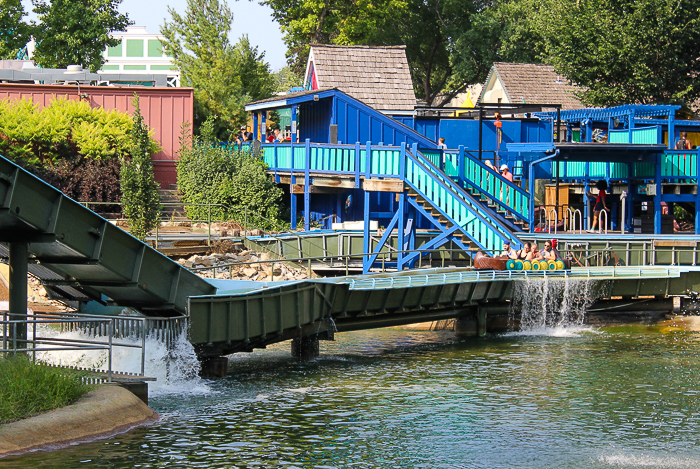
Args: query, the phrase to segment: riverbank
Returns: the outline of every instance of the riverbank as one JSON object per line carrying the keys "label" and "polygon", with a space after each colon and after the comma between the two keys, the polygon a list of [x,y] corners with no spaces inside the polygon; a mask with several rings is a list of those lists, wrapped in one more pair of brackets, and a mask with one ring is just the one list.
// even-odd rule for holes
{"label": "riverbank", "polygon": [[124,432],[136,427],[154,422],[159,416],[130,391],[115,385],[103,385],[87,394],[71,405],[30,418],[0,426],[0,458],[38,450],[55,449]]}

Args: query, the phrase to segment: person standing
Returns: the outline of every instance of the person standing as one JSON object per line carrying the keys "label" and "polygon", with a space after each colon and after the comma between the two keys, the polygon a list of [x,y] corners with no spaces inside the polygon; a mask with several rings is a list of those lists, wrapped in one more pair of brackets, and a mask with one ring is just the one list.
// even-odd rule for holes
{"label": "person standing", "polygon": [[[599,191],[596,200],[594,208],[594,215],[592,224],[590,228],[587,232],[591,233],[595,230],[597,225],[600,225],[600,214],[602,210],[605,210],[607,214],[606,196],[607,182],[602,180],[595,184]],[[592,198],[592,194],[589,190],[586,195],[590,198]]]}
{"label": "person standing", "polygon": [[675,149],[678,150],[690,150],[691,148],[691,144],[689,140],[687,138],[687,134],[686,132],[682,132],[681,131],[679,140],[676,142]]}
{"label": "person standing", "polygon": [[512,171],[511,173],[507,164],[502,164],[500,167],[500,172],[502,176],[510,182],[513,182],[513,176]]}
{"label": "person standing", "polygon": [[438,140],[438,149],[447,149],[447,146],[445,142],[445,138],[441,137]]}

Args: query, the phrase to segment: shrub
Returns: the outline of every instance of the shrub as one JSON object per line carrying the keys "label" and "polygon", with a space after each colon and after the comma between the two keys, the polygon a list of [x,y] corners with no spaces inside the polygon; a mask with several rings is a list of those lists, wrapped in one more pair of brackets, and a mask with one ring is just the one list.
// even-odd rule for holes
{"label": "shrub", "polygon": [[20,355],[9,358],[0,358],[0,424],[6,423],[67,405],[76,400],[93,388],[81,383],[80,375],[77,371],[50,367],[32,362],[25,356]]}
{"label": "shrub", "polygon": [[[84,158],[76,159],[63,159],[52,165],[36,168],[30,168],[35,174],[48,183],[60,190],[69,197],[79,201],[104,202],[117,202],[121,201],[120,178],[120,165],[117,159],[101,160],[93,160]],[[104,214],[120,213],[121,209],[117,204],[111,205],[90,206],[90,208],[99,213]]]}
{"label": "shrub", "polygon": [[[281,224],[280,217],[280,207],[283,191],[272,182],[266,173],[267,165],[249,152],[243,152],[200,139],[196,139],[193,143],[181,151],[177,170],[178,176],[178,186],[186,203],[199,204],[221,204],[221,207],[211,207],[211,219],[222,221],[234,220],[240,223],[245,221],[247,212],[247,225],[267,229],[279,229]],[[209,207],[188,206],[187,215],[192,219],[207,220]]]}
{"label": "shrub", "polygon": [[[82,201],[118,202],[120,198],[118,157],[131,155],[132,121],[128,114],[100,108],[91,108],[88,102],[70,100],[61,97],[42,110],[28,100],[11,101],[7,99],[0,101],[0,154],[20,165],[61,190],[70,197]],[[148,145],[151,154],[161,150],[157,143],[149,134]],[[106,212],[119,212],[117,205],[101,209]]]}

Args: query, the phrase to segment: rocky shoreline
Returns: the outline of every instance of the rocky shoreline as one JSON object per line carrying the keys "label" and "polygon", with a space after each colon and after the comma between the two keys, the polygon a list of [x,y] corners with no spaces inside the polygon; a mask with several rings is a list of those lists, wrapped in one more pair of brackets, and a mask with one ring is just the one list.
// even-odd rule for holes
{"label": "rocky shoreline", "polygon": [[205,278],[214,278],[214,270],[206,268],[216,267],[216,279],[223,279],[266,281],[300,280],[309,278],[306,269],[290,265],[289,261],[282,261],[268,262],[272,260],[269,254],[250,251],[244,251],[237,253],[213,253],[204,256],[195,255],[177,260],[183,266],[194,271],[198,275]]}

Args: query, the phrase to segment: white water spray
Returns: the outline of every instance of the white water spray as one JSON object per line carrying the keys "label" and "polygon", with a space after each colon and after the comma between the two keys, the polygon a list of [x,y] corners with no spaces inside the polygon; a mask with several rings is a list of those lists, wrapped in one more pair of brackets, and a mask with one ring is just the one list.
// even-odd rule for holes
{"label": "white water spray", "polygon": [[546,277],[541,280],[529,279],[525,281],[515,282],[510,317],[511,323],[515,323],[515,313],[520,311],[520,330],[524,332],[540,331],[545,329],[580,328],[584,323],[587,308],[601,295],[603,285],[597,281],[585,279],[551,279]]}
{"label": "white water spray", "polygon": [[[211,392],[205,381],[199,377],[200,366],[193,347],[187,339],[185,329],[179,335],[175,336],[169,349],[166,342],[152,333],[147,336],[145,343],[144,376],[156,378],[156,382],[149,382],[149,392],[150,396],[168,394],[206,394]],[[108,371],[108,350],[68,350],[40,352],[36,354],[37,360],[54,365],[85,368]],[[132,337],[113,339],[112,369],[117,372],[130,373],[141,373],[141,339]],[[91,340],[107,341],[106,337],[96,337],[84,331],[61,332],[46,326],[38,326],[36,334],[48,338]],[[139,348],[121,347],[118,344],[137,345]]]}

